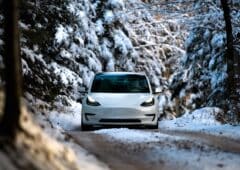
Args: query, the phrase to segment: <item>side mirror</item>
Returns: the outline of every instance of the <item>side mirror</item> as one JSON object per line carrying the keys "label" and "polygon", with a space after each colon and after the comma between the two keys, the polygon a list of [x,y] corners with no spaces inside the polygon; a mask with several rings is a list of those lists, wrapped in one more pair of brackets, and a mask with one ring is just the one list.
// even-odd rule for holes
{"label": "side mirror", "polygon": [[79,90],[80,95],[78,99],[77,98],[77,102],[82,103],[83,98],[86,96],[87,91],[85,87],[80,87]]}
{"label": "side mirror", "polygon": [[153,93],[156,94],[160,94],[162,92],[162,88],[161,87],[157,87],[155,88]]}

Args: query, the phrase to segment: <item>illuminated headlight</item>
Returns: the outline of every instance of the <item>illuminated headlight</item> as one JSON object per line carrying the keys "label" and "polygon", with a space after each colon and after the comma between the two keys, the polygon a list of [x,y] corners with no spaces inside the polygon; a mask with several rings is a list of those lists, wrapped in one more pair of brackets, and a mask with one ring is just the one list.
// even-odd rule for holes
{"label": "illuminated headlight", "polygon": [[96,106],[100,106],[100,103],[96,101],[96,100],[89,96],[88,96],[86,101],[87,105]]}
{"label": "illuminated headlight", "polygon": [[147,107],[148,106],[153,106],[155,102],[154,98],[152,97],[148,99],[141,104],[141,106]]}

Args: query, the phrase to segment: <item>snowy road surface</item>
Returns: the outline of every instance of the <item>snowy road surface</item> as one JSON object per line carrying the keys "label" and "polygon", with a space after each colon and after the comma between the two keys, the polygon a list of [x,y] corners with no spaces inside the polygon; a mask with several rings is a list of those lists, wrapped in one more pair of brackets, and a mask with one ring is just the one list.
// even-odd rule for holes
{"label": "snowy road surface", "polygon": [[163,128],[156,130],[135,129],[119,128],[113,129],[102,129],[94,131],[83,132],[79,131],[72,131],[68,133],[76,140],[76,142],[80,145],[94,155],[101,161],[107,164],[110,169],[117,170],[156,170],[154,169],[168,170],[172,169],[177,170],[219,170],[239,170],[240,162],[239,164],[240,156],[240,141],[233,138],[227,138],[223,136],[218,136],[205,133],[184,131],[184,130],[179,131],[171,129]]}
{"label": "snowy road surface", "polygon": [[[88,167],[87,170],[103,170],[107,169],[120,170],[153,170],[157,169],[166,170],[239,170],[240,164],[240,125],[223,124],[215,118],[221,111],[216,108],[205,107],[183,115],[182,117],[171,120],[163,120],[159,122],[159,129],[155,130],[118,128],[108,129],[101,129],[93,131],[89,131],[83,132],[79,130],[72,130],[81,127],[81,115],[80,113],[81,107],[78,103],[74,103],[70,109],[66,109],[66,113],[58,113],[54,112],[50,113],[49,119],[54,127],[59,129],[63,129],[74,138],[74,143],[82,148],[79,153],[82,166]],[[99,166],[101,161],[105,166]]]}

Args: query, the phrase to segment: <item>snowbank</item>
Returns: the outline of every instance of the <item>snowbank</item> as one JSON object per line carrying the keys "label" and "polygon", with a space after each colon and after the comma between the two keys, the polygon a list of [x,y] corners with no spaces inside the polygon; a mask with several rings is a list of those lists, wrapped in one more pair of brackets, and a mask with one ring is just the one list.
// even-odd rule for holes
{"label": "snowbank", "polygon": [[[26,92],[26,97],[34,108],[33,111],[36,114],[33,114],[35,120],[37,121],[44,131],[46,133],[50,136],[63,144],[64,148],[70,148],[73,150],[77,160],[76,160],[78,164],[81,169],[92,170],[109,170],[109,167],[105,164],[97,159],[94,155],[91,154],[86,150],[81,147],[77,144],[70,138],[66,134],[66,130],[70,130],[75,129],[80,127],[81,123],[81,104],[71,100],[65,98],[61,98],[62,96],[57,97],[63,99],[59,101],[63,101],[65,99],[68,106],[64,106],[62,103],[58,102],[54,103],[55,108],[54,111],[49,111],[50,106],[45,102],[35,98],[30,94]],[[55,145],[52,147],[56,147]]]}
{"label": "snowbank", "polygon": [[82,105],[81,104],[71,100],[69,101],[71,106],[63,106],[58,108],[62,108],[62,110],[60,109],[53,111],[49,113],[49,119],[52,124],[55,128],[58,128],[66,130],[72,130],[80,128],[81,124],[81,109]]}
{"label": "snowbank", "polygon": [[172,130],[176,131],[193,132],[198,132],[206,134],[209,134],[217,136],[226,137],[236,140],[240,140],[240,126],[234,126],[229,124],[225,124],[223,125],[221,121],[217,120],[223,113],[224,112],[220,109],[215,107],[207,107],[200,109],[196,110],[191,113],[187,113],[181,117],[171,120],[164,120],[159,122],[159,128],[163,130]]}
{"label": "snowbank", "polygon": [[221,114],[223,114],[223,110],[220,109],[216,107],[203,107],[205,108],[198,109],[194,111],[189,113],[185,113],[182,117],[172,120],[172,122],[181,126],[183,126],[187,124],[194,124],[211,125],[219,125],[222,123],[215,119]]}

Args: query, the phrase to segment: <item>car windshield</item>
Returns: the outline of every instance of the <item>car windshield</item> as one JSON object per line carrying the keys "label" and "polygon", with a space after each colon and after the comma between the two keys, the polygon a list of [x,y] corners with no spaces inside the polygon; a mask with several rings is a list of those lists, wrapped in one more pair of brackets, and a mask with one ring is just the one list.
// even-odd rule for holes
{"label": "car windshield", "polygon": [[97,75],[96,75],[93,81],[91,92],[95,92],[112,93],[149,93],[150,91],[147,79],[146,78],[144,75],[131,75],[127,74],[119,75],[113,75],[99,74]]}

